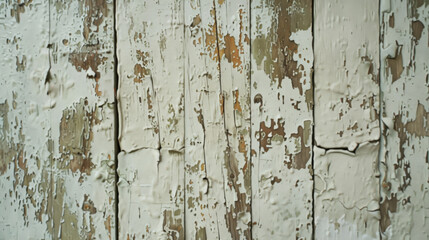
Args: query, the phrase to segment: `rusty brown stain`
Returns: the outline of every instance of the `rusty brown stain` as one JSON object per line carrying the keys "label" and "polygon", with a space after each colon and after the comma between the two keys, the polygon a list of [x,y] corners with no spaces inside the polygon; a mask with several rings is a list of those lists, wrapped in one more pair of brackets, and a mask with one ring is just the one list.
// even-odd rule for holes
{"label": "rusty brown stain", "polygon": [[200,24],[201,22],[201,18],[199,14],[197,15],[193,18],[193,20],[190,26],[191,28],[192,26],[192,28]]}
{"label": "rusty brown stain", "polygon": [[141,83],[144,77],[151,75],[149,74],[151,73],[149,68],[148,67],[150,61],[149,57],[149,53],[140,51],[141,50],[136,50],[136,59],[142,63],[139,63],[135,64],[134,69],[134,76],[135,74],[134,82],[139,83]]}
{"label": "rusty brown stain", "polygon": [[75,51],[69,54],[69,62],[75,67],[78,72],[81,72],[82,70],[87,71],[90,67],[95,73],[94,77],[96,84],[95,88],[95,92],[97,96],[101,96],[102,92],[99,89],[99,80],[101,76],[98,68],[102,64],[107,60],[107,57],[103,57],[101,53],[98,53],[99,49],[98,50],[99,46],[85,46],[79,51]]}
{"label": "rusty brown stain", "polygon": [[238,112],[242,112],[242,110],[239,100],[239,90],[235,90],[233,91],[234,97],[234,110],[237,110]]}
{"label": "rusty brown stain", "polygon": [[393,213],[397,211],[397,206],[398,200],[395,194],[391,193],[391,198],[389,199],[386,197],[382,203],[380,205],[380,217],[381,215],[380,223],[380,227],[382,232],[385,232],[388,226],[390,226],[391,222],[389,212],[392,213]]}
{"label": "rusty brown stain", "polygon": [[91,200],[87,194],[84,194],[84,200],[82,206],[82,210],[85,211],[89,212],[90,214],[94,214],[98,211],[97,210],[94,205],[93,201]]}
{"label": "rusty brown stain", "polygon": [[224,113],[224,96],[221,92],[219,95],[220,111],[221,115],[225,114]]}
{"label": "rusty brown stain", "polygon": [[[18,166],[22,169],[27,169],[23,162],[23,152],[24,146],[25,136],[22,131],[22,125],[14,126],[10,125],[10,119],[8,118],[9,112],[9,105],[7,100],[5,100],[4,103],[0,103],[0,118],[3,124],[1,131],[0,142],[0,176],[4,174],[7,170],[9,166],[12,162],[14,163],[15,179],[14,188],[18,183]],[[14,139],[12,131],[18,127],[18,133],[17,135],[18,139]],[[19,158],[19,163],[17,162]]]}
{"label": "rusty brown stain", "polygon": [[10,12],[11,16],[11,17],[15,17],[16,20],[19,24],[20,20],[20,16],[23,12],[24,14],[26,10],[26,8],[32,9],[31,8],[30,4],[34,1],[32,0],[22,0],[24,1],[19,0],[15,3],[12,3],[12,7],[13,6]]}
{"label": "rusty brown stain", "polygon": [[109,239],[111,239],[111,216],[109,215],[106,219],[104,223],[105,227],[105,228],[108,232]]}
{"label": "rusty brown stain", "polygon": [[259,111],[262,111],[263,103],[263,98],[261,94],[259,93],[255,95],[254,99],[254,103],[256,104],[260,104],[259,107]]}
{"label": "rusty brown stain", "polygon": [[396,56],[394,57],[387,57],[386,62],[387,60],[387,65],[390,70],[390,74],[392,75],[392,82],[394,82],[400,78],[403,71],[404,70],[402,56],[402,45],[399,45],[396,51]]}
{"label": "rusty brown stain", "polygon": [[[292,33],[301,30],[307,30],[311,25],[311,18],[307,17],[311,15],[312,4],[310,0],[300,1],[287,1],[277,0],[271,2],[274,12],[278,13],[277,18],[273,20],[270,30],[270,32],[267,36],[261,35],[257,36],[253,41],[252,48],[252,52],[258,66],[262,66],[262,61],[264,61],[263,67],[266,74],[270,76],[272,81],[277,83],[278,88],[282,88],[282,81],[287,77],[291,79],[293,89],[298,88],[301,96],[303,92],[301,80],[303,70],[303,66],[293,59],[293,55],[297,52],[298,46],[294,41],[290,40]],[[299,10],[290,13],[291,6],[298,8]]]}
{"label": "rusty brown stain", "polygon": [[[238,226],[239,217],[243,214],[250,212],[251,208],[248,202],[246,193],[240,193],[240,186],[237,182],[238,176],[239,176],[238,161],[235,157],[235,154],[229,146],[224,152],[225,159],[225,166],[227,170],[228,184],[231,190],[233,190],[236,195],[236,199],[232,205],[231,203],[228,207],[227,213],[225,214],[225,218],[228,229],[231,235],[232,239],[238,239],[243,234],[246,239],[250,239],[251,229],[250,227],[251,223],[249,220],[248,227],[244,232],[244,233],[240,233]],[[250,182],[244,182],[246,188],[250,187]],[[243,143],[242,146],[243,149]]]}
{"label": "rusty brown stain", "polygon": [[416,116],[415,120],[407,122],[405,125],[405,127],[408,133],[413,135],[419,137],[429,136],[429,112],[426,111],[424,106],[420,103],[418,103],[416,111]]}
{"label": "rusty brown stain", "polygon": [[306,145],[309,139],[311,128],[311,122],[309,121],[305,121],[304,123],[304,127],[300,126],[298,128],[296,133],[291,134],[291,138],[295,138],[295,139],[300,142],[296,145],[300,146],[298,148],[298,152],[294,155],[290,154],[291,161],[285,163],[289,167],[287,168],[301,169],[306,168],[307,162],[310,160],[311,156],[311,147]]}
{"label": "rusty brown stain", "polygon": [[[163,213],[163,223],[162,227],[163,231],[167,233],[169,239],[178,240],[183,240],[184,238],[184,228],[182,224],[182,219],[174,217],[181,214],[180,213],[178,214],[175,212],[173,217],[173,211],[171,210],[164,210]],[[180,211],[179,208],[178,211]]]}
{"label": "rusty brown stain", "polygon": [[223,54],[224,52],[225,57],[228,61],[230,64],[232,61],[234,69],[235,68],[238,68],[242,63],[240,56],[240,52],[237,45],[235,43],[235,37],[228,34],[224,37],[225,43],[225,49],[222,50]]}
{"label": "rusty brown stain", "polygon": [[260,130],[256,133],[256,137],[259,142],[260,146],[260,148],[261,146],[266,153],[270,148],[271,150],[271,143],[273,138],[277,137],[281,137],[282,141],[284,140],[285,134],[284,130],[285,131],[284,127],[285,123],[280,119],[277,120],[277,125],[274,120],[275,119],[271,119],[270,123],[270,127],[266,126],[265,122],[261,122],[260,125]]}
{"label": "rusty brown stain", "polygon": [[420,40],[424,26],[422,22],[417,20],[418,21],[412,21],[412,35],[417,39],[415,40]]}
{"label": "rusty brown stain", "polygon": [[271,181],[271,185],[274,185],[276,183],[280,183],[282,179],[281,179],[276,176],[275,175]]}
{"label": "rusty brown stain", "polygon": [[63,110],[63,115],[61,119],[60,127],[59,150],[63,160],[59,162],[60,168],[69,168],[73,172],[79,171],[88,175],[90,175],[94,165],[91,161],[91,144],[93,137],[93,126],[99,122],[95,111],[91,110],[86,99],[82,99],[77,103],[73,104],[73,107]]}
{"label": "rusty brown stain", "polygon": [[394,13],[392,13],[389,17],[389,26],[390,28],[394,28],[395,19],[394,18]]}
{"label": "rusty brown stain", "polygon": [[84,2],[85,16],[83,24],[83,31],[82,33],[86,41],[87,40],[88,40],[92,31],[92,26],[95,26],[96,28],[95,32],[99,32],[99,28],[102,23],[103,23],[105,17],[109,16],[108,15],[108,8],[107,6],[108,2],[103,0],[87,0],[85,1]]}

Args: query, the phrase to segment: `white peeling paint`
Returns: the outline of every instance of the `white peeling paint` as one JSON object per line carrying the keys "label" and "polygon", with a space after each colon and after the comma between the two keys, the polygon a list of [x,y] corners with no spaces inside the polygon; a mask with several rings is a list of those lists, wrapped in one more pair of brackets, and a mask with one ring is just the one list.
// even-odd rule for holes
{"label": "white peeling paint", "polygon": [[366,0],[360,1],[348,0],[344,1],[330,0],[328,1],[316,1],[314,10],[315,58],[314,72],[315,90],[315,104],[319,107],[315,107],[315,138],[317,145],[327,148],[345,147],[352,151],[356,148],[357,144],[379,139],[378,105],[379,101],[378,73],[379,57],[378,44],[379,40],[378,13],[379,0]]}
{"label": "white peeling paint", "polygon": [[383,140],[383,150],[381,160],[381,210],[382,216],[381,223],[382,239],[429,239],[429,195],[429,113],[429,86],[428,82],[429,70],[428,60],[429,54],[429,41],[428,37],[429,9],[427,1],[390,1],[382,0],[380,27],[382,40],[380,44],[381,52],[381,89],[383,93]]}

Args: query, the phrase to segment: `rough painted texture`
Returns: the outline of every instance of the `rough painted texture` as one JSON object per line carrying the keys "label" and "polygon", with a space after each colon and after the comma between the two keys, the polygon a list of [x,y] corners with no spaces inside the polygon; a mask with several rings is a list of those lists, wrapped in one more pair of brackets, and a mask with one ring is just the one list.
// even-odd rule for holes
{"label": "rough painted texture", "polygon": [[185,114],[186,142],[185,148],[186,194],[186,233],[187,239],[251,239],[250,172],[250,99],[249,56],[250,52],[249,31],[249,3],[245,1],[186,1],[185,6],[185,33],[186,55],[185,98],[186,110]]}
{"label": "rough painted texture", "polygon": [[312,150],[312,110],[313,106],[312,75],[313,58],[312,47],[312,1],[252,1],[251,38],[251,61],[252,71],[251,75],[252,160],[252,203],[253,239],[311,239],[313,229],[312,222],[312,164],[311,160]]}
{"label": "rough painted texture", "polygon": [[115,145],[113,123],[113,26],[112,3],[106,2],[99,4],[90,0],[78,2],[72,1],[65,2],[31,1],[4,2],[0,5],[1,13],[2,42],[1,91],[2,100],[1,107],[2,130],[1,143],[1,194],[5,197],[0,201],[1,211],[0,238],[13,239],[30,239],[61,238],[84,239],[100,238],[105,239],[114,238],[115,217],[114,212],[114,153]]}
{"label": "rough painted texture", "polygon": [[383,239],[429,239],[429,233],[429,110],[429,67],[428,63],[429,51],[429,1],[404,1],[394,0],[390,1],[382,0],[380,12],[381,47],[381,88],[383,95],[382,113],[383,147],[381,162],[381,193],[382,197],[380,202],[381,220],[380,225]]}
{"label": "rough painted texture", "polygon": [[378,0],[367,0],[359,1],[349,0],[343,1],[329,0],[327,1],[316,1],[314,15],[315,28],[314,32],[315,70],[315,112],[315,139],[318,146],[329,148],[348,148],[351,152],[361,143],[379,139],[380,134],[378,116],[379,95],[378,78],[379,53],[378,48],[379,35],[378,21]]}
{"label": "rough painted texture", "polygon": [[315,237],[322,239],[379,239],[379,223],[380,215],[379,210],[378,147],[378,143],[364,143],[353,153],[342,150],[326,150],[316,147],[314,149],[315,186],[314,195]]}
{"label": "rough painted texture", "polygon": [[[116,239],[178,239],[429,239],[429,233],[429,65],[429,2],[425,0],[330,0],[322,1],[300,0],[215,0],[211,1],[187,0],[104,1],[100,0],[6,0],[0,3],[0,239]],[[118,187],[119,202],[116,198],[115,183]],[[116,97],[115,79],[119,86]]]}
{"label": "rough painted texture", "polygon": [[168,0],[161,3],[157,1],[117,1],[117,48],[119,81],[118,100],[119,122],[119,142],[121,149],[118,161],[119,187],[119,239],[184,239],[184,141],[184,31],[183,27],[184,13],[182,1]]}
{"label": "rough painted texture", "polygon": [[0,209],[0,239],[8,239],[51,238],[51,234],[47,231],[51,228],[49,212],[50,214],[52,205],[48,206],[48,200],[50,196],[52,171],[50,171],[52,163],[48,137],[50,126],[49,113],[43,106],[48,100],[44,85],[44,75],[49,67],[49,55],[47,47],[49,42],[49,6],[46,2],[40,1],[26,2],[20,6],[17,2],[5,1],[0,4],[0,54],[1,58],[0,71]]}
{"label": "rough painted texture", "polygon": [[314,36],[315,62],[314,66],[315,102],[315,129],[314,168],[315,178],[314,199],[315,237],[323,239],[379,239],[379,220],[380,216],[378,200],[379,196],[378,165],[379,141],[379,95],[378,64],[379,60],[378,39],[378,8],[379,2],[371,0],[358,1],[348,0],[344,1],[330,0],[328,1],[315,1],[314,22],[315,26]]}

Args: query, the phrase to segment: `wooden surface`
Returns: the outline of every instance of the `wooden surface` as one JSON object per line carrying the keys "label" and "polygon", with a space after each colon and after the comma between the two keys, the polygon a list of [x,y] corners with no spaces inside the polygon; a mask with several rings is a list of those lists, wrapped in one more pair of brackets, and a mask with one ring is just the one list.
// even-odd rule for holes
{"label": "wooden surface", "polygon": [[333,0],[321,1],[299,0],[235,0],[100,1],[15,0],[0,2],[0,239],[333,239],[428,239],[429,125],[429,2],[424,0]]}

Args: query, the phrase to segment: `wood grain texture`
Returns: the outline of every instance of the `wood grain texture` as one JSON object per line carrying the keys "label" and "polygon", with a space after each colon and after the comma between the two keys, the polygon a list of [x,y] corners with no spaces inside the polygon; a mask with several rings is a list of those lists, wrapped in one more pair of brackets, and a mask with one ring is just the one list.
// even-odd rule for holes
{"label": "wood grain texture", "polygon": [[115,144],[113,124],[113,23],[112,4],[107,2],[100,4],[90,1],[73,2],[45,1],[18,1],[3,9],[12,14],[13,21],[7,16],[4,20],[9,22],[1,25],[13,27],[13,32],[6,39],[8,52],[6,56],[16,55],[16,68],[5,67],[11,75],[2,80],[2,96],[8,98],[2,105],[2,118],[7,127],[3,128],[6,143],[2,147],[2,168],[5,174],[9,174],[7,169],[13,169],[14,181],[1,181],[2,186],[1,190],[10,196],[0,205],[16,202],[17,209],[9,208],[10,214],[3,214],[1,237],[9,239],[50,239],[69,238],[74,239],[113,238],[115,222],[114,209],[115,198],[114,185],[114,148]]}
{"label": "wood grain texture", "polygon": [[115,163],[114,108],[114,70],[113,53],[114,49],[113,32],[114,28],[113,13],[113,3],[109,1],[84,0],[86,1],[51,1],[50,6],[50,69],[45,84],[48,90],[51,126],[50,134],[53,150],[52,181],[52,233],[54,238],[91,239],[95,238],[110,239],[115,238]]}
{"label": "wood grain texture", "polygon": [[49,214],[52,210],[47,205],[51,189],[51,150],[47,138],[50,129],[49,108],[43,107],[48,101],[44,82],[49,66],[49,51],[47,47],[49,43],[49,5],[47,1],[36,1],[30,2],[26,1],[21,6],[15,1],[5,1],[0,4],[0,74],[0,194],[0,239],[8,239],[51,238],[52,234],[48,230]]}
{"label": "wood grain texture", "polygon": [[380,9],[381,49],[381,88],[383,96],[382,108],[383,148],[381,162],[381,224],[382,238],[387,239],[429,239],[429,204],[428,200],[429,186],[429,87],[428,83],[429,69],[428,61],[429,53],[429,10],[428,1],[388,1],[382,0]]}
{"label": "wood grain texture", "polygon": [[379,197],[378,164],[379,142],[379,97],[378,74],[379,56],[378,43],[378,1],[341,1],[332,0],[328,1],[315,1],[314,24],[315,73],[314,77],[315,91],[315,128],[314,169],[315,177],[314,200],[315,236],[324,239],[379,239],[379,221],[380,215],[378,201]]}
{"label": "wood grain texture", "polygon": [[252,231],[254,239],[311,239],[313,230],[312,221],[312,191],[313,187],[312,174],[312,111],[313,107],[312,74],[313,59],[312,44],[312,1],[252,1],[251,16],[251,42],[252,46],[251,57],[251,83],[252,152],[252,211],[253,227]]}
{"label": "wood grain texture", "polygon": [[184,101],[184,31],[183,27],[184,15],[183,2],[171,0],[161,2],[157,1],[118,1],[116,18],[117,26],[117,45],[119,80],[118,100],[119,122],[119,142],[121,149],[119,157],[119,239],[184,239]]}

